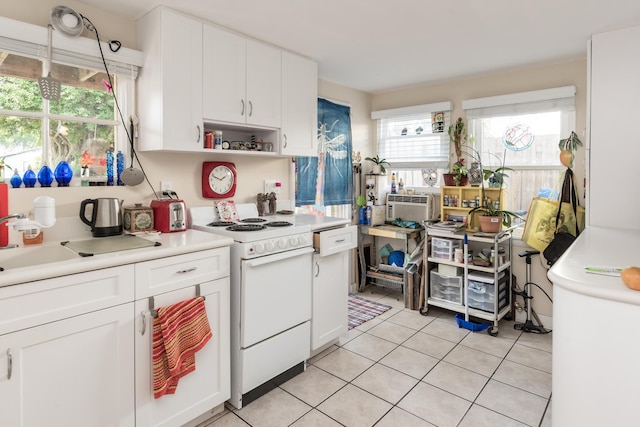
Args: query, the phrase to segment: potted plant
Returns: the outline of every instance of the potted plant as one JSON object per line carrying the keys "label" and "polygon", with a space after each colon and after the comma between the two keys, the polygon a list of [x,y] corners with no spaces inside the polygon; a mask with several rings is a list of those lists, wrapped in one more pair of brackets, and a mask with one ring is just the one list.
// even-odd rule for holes
{"label": "potted plant", "polygon": [[578,146],[582,146],[582,143],[575,132],[573,130],[569,137],[565,139],[561,139],[559,142],[560,154],[560,160],[563,165],[568,168],[573,168],[574,153]]}
{"label": "potted plant", "polygon": [[448,133],[451,141],[454,145],[454,149],[457,161],[453,165],[450,173],[443,174],[445,185],[452,186],[450,185],[461,186],[466,185],[468,171],[464,165],[464,159],[461,158],[462,154],[462,146],[467,140],[466,126],[461,117],[459,117],[455,123],[449,126]]}
{"label": "potted plant", "polygon": [[480,214],[478,218],[480,226],[480,230],[483,232],[496,233],[500,231],[502,225],[507,227],[511,226],[514,217],[522,219],[521,216],[511,211],[497,209],[492,201],[486,204],[486,205],[474,208],[469,212],[470,216],[477,214]]}
{"label": "potted plant", "polygon": [[4,183],[5,179],[4,174],[4,169],[7,168],[11,171],[11,167],[7,164],[5,162],[6,157],[1,157],[0,160],[0,183]]}
{"label": "potted plant", "polygon": [[365,159],[374,163],[374,165],[372,169],[372,173],[377,175],[386,173],[386,170],[385,165],[390,167],[390,163],[385,160],[387,159],[380,159],[377,153],[375,157],[365,157]]}

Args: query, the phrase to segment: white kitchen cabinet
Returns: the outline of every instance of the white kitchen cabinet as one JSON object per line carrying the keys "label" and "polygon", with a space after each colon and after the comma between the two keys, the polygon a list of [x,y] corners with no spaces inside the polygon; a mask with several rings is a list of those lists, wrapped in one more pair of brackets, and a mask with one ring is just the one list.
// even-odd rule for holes
{"label": "white kitchen cabinet", "polygon": [[633,220],[640,209],[640,198],[632,196],[625,185],[615,185],[619,183],[633,183],[637,180],[636,161],[640,156],[640,145],[635,142],[631,125],[640,114],[640,104],[637,100],[640,96],[640,26],[593,35],[590,48],[590,81],[588,101],[590,137],[588,142],[587,159],[587,220],[589,226],[611,227],[640,230],[640,223]]}
{"label": "white kitchen cabinet", "polygon": [[135,426],[133,339],[133,302],[121,303],[133,298],[133,266],[123,266],[0,288],[0,391],[0,426],[35,427],[50,425]]}
{"label": "white kitchen cabinet", "polygon": [[144,63],[137,80],[139,127],[138,151],[160,150],[177,151],[202,151],[204,147],[203,135],[202,92],[203,73],[202,52],[203,23],[163,7],[155,9],[137,21],[137,33],[138,48],[144,52]]}
{"label": "white kitchen cabinet", "polygon": [[281,128],[281,79],[282,73],[281,50],[211,25],[205,25],[203,32],[203,118],[208,123],[227,123],[252,125],[262,127]]}
{"label": "white kitchen cabinet", "polygon": [[348,330],[348,303],[350,250],[357,246],[357,226],[347,226],[314,233],[314,245],[316,252],[313,256],[311,343],[311,351],[319,350],[324,346],[337,338]]}
{"label": "white kitchen cabinet", "polygon": [[284,51],[282,51],[282,104],[281,153],[290,156],[317,156],[317,64],[309,59]]}
{"label": "white kitchen cabinet", "polygon": [[[224,403],[230,396],[230,315],[229,248],[216,249],[149,261],[136,264],[136,294],[135,311],[136,315],[135,352],[136,403],[136,426],[180,426]],[[213,335],[205,347],[196,353],[196,370],[180,379],[175,394],[162,396],[157,400],[153,396],[152,333],[153,319],[149,310],[195,297],[198,293],[205,297],[207,316]],[[153,308],[151,302],[148,297],[153,297]]]}

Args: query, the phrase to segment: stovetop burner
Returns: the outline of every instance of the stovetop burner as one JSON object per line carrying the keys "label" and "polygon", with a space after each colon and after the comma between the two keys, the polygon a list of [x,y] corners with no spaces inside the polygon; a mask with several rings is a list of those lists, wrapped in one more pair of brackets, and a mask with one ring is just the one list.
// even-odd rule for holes
{"label": "stovetop burner", "polygon": [[284,227],[294,225],[290,222],[286,221],[274,221],[267,223],[266,226],[271,227]]}
{"label": "stovetop burner", "polygon": [[247,218],[240,220],[240,222],[247,223],[262,223],[267,222],[267,220],[262,218],[252,217],[254,218]]}
{"label": "stovetop burner", "polygon": [[258,231],[263,230],[266,228],[264,225],[258,224],[237,224],[226,228],[226,230],[231,231]]}
{"label": "stovetop burner", "polygon": [[215,222],[208,223],[207,226],[211,227],[215,227],[230,226],[235,225],[235,222],[231,221],[213,221]]}

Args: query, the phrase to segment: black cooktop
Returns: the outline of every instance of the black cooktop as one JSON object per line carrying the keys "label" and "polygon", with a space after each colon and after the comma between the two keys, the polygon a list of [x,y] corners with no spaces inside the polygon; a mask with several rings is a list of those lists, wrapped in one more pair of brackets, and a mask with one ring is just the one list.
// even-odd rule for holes
{"label": "black cooktop", "polygon": [[236,224],[226,228],[226,230],[231,231],[258,231],[263,230],[266,228],[264,225],[258,224]]}
{"label": "black cooktop", "polygon": [[271,227],[284,227],[293,225],[293,224],[287,221],[274,221],[272,222],[268,222],[266,225],[266,226]]}
{"label": "black cooktop", "polygon": [[235,225],[235,222],[231,221],[215,221],[208,224],[207,225],[207,226],[212,227],[217,227],[230,226]]}

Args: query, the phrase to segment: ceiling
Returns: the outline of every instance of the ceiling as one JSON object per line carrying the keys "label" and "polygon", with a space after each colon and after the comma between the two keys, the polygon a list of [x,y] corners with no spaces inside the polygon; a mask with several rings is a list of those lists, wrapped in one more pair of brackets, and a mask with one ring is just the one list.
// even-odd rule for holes
{"label": "ceiling", "polygon": [[456,79],[500,71],[586,58],[587,41],[591,34],[632,26],[640,25],[640,0],[457,0],[453,1],[431,0],[185,0],[77,0],[83,3],[135,20],[160,4],[197,16],[247,35],[312,58],[319,63],[319,78],[368,93],[379,93],[395,89]]}

